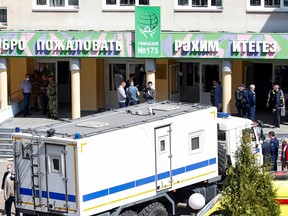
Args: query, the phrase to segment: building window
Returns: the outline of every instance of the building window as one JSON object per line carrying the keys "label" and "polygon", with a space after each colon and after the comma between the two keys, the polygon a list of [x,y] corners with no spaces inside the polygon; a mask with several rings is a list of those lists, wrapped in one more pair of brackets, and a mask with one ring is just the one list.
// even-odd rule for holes
{"label": "building window", "polygon": [[79,8],[79,0],[34,0],[33,5],[33,10],[46,11],[67,11],[72,10],[70,11],[78,10]]}
{"label": "building window", "polygon": [[191,10],[202,11],[221,10],[222,10],[222,0],[174,0],[175,4],[175,10],[184,11]]}
{"label": "building window", "polygon": [[103,10],[117,10],[115,11],[123,10],[134,11],[135,6],[142,5],[148,5],[150,4],[150,0],[102,0],[103,2]]}
{"label": "building window", "polygon": [[288,12],[288,0],[248,0],[247,11],[254,12],[262,12],[260,11],[267,12]]}
{"label": "building window", "polygon": [[189,150],[190,154],[199,153],[201,151],[202,151],[204,140],[204,135],[203,137],[204,132],[202,131],[197,131],[199,132],[190,133],[188,136]]}
{"label": "building window", "polygon": [[0,9],[0,28],[6,28],[7,26],[7,9],[1,8]]}

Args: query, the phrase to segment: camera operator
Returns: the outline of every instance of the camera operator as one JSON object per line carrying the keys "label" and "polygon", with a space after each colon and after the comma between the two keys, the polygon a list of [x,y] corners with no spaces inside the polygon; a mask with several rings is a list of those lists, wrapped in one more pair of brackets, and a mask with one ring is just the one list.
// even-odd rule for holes
{"label": "camera operator", "polygon": [[155,89],[152,88],[152,83],[153,82],[149,81],[148,80],[147,87],[143,89],[143,96],[145,100],[145,101],[149,102],[153,102],[151,101],[155,100],[156,93]]}

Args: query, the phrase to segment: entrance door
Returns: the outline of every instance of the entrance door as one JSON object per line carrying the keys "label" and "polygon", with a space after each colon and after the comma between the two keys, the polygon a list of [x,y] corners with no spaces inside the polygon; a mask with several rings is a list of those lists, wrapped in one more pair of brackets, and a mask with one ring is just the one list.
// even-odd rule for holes
{"label": "entrance door", "polygon": [[67,185],[67,181],[68,181],[66,173],[66,159],[65,146],[60,145],[48,144],[46,142],[46,152],[47,158],[46,156],[47,172],[47,206],[50,211],[68,212],[68,204]]}
{"label": "entrance door", "polygon": [[44,70],[48,70],[50,72],[54,74],[54,76],[57,86],[56,95],[57,93],[56,102],[58,105],[58,116],[62,118],[70,118],[71,108],[71,80],[70,65],[69,61],[44,60],[39,60],[37,63],[38,69],[40,73]]}
{"label": "entrance door", "polygon": [[172,184],[172,180],[171,161],[172,157],[171,156],[171,139],[170,135],[171,131],[170,125],[169,125],[161,127],[155,129],[155,138],[156,160],[156,175],[157,181],[156,186],[158,191],[167,190],[165,189],[171,188]]}
{"label": "entrance door", "polygon": [[105,72],[106,70],[105,76],[106,80],[105,85],[105,92],[107,92],[107,94],[105,94],[105,105],[107,109],[115,108],[119,107],[118,103],[117,94],[117,89],[119,85],[120,85],[122,81],[126,81],[130,78],[129,77],[130,74],[134,74],[134,84],[138,89],[141,94],[142,95],[138,98],[141,102],[143,101],[142,92],[143,88],[146,86],[146,75],[145,66],[144,62],[124,62],[118,61],[120,62],[107,62],[107,64],[105,64]]}
{"label": "entrance door", "polygon": [[180,68],[180,64],[174,64],[169,66],[169,100],[172,101],[180,101]]}
{"label": "entrance door", "polygon": [[183,76],[180,76],[180,101],[182,102],[199,103],[200,101],[199,96],[200,98],[200,92],[199,85],[200,87],[199,81],[200,73],[199,66],[200,68],[200,63],[190,62],[181,62],[180,65],[180,74]]}
{"label": "entrance door", "polygon": [[220,65],[218,64],[209,64],[203,63],[202,65],[201,63],[200,80],[200,103],[207,104],[211,104],[210,93],[212,89],[213,85],[213,80],[220,80],[220,69],[219,71]]}
{"label": "entrance door", "polygon": [[273,80],[272,71],[272,64],[270,63],[252,63],[254,64],[250,64],[245,67],[245,80],[246,88],[249,89],[249,84],[254,84],[255,86],[256,98],[256,104],[257,110],[266,110],[266,106],[267,98],[268,93],[271,88]]}

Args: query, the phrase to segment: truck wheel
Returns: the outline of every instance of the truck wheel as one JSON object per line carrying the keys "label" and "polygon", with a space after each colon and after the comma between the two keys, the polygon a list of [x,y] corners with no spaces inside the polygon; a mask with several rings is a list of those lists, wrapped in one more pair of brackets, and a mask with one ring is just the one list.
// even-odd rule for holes
{"label": "truck wheel", "polygon": [[120,216],[137,216],[137,213],[133,211],[129,210],[128,210],[124,212],[119,215]]}
{"label": "truck wheel", "polygon": [[227,158],[226,150],[224,148],[221,144],[218,144],[218,174],[223,177],[222,178],[226,176],[226,172]]}
{"label": "truck wheel", "polygon": [[166,209],[161,203],[156,202],[154,203],[153,203],[143,209],[138,215],[141,216],[168,216],[168,213]]}

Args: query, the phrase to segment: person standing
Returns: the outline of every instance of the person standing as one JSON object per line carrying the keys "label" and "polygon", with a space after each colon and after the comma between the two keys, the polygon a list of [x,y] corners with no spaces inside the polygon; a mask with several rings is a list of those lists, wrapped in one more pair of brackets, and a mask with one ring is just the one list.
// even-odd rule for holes
{"label": "person standing", "polygon": [[[13,167],[14,166],[10,163],[7,164],[7,169],[3,176],[2,181],[1,188],[1,192],[2,192],[4,191],[5,181],[8,175],[10,175],[11,171]],[[7,202],[5,202],[4,210],[5,211],[1,214],[4,215],[6,214],[7,206]]]}
{"label": "person standing", "polygon": [[48,102],[49,111],[48,118],[58,119],[58,109],[57,102],[56,98],[57,94],[56,90],[57,88],[56,84],[54,80],[54,74],[52,73],[50,73],[48,77],[49,83],[49,84],[47,88],[47,95],[49,99]]}
{"label": "person standing", "polygon": [[282,149],[280,158],[282,166],[282,171],[287,171],[288,159],[288,138],[284,138],[282,141]]}
{"label": "person standing", "polygon": [[36,69],[35,68],[33,75],[31,76],[32,92],[32,100],[34,104],[34,109],[35,111],[39,111],[39,104],[38,99],[40,99],[41,95],[40,82],[39,71]]}
{"label": "person standing", "polygon": [[30,107],[31,93],[32,89],[32,85],[30,81],[30,75],[28,74],[25,75],[25,80],[22,81],[21,86],[22,91],[24,98],[24,112],[23,116],[26,117],[28,115],[32,115],[29,112]]}
{"label": "person standing", "polygon": [[261,144],[262,148],[263,161],[263,165],[266,165],[271,163],[271,146],[269,141],[265,141]]}
{"label": "person standing", "polygon": [[248,118],[252,120],[253,122],[255,118],[256,106],[256,100],[255,85],[253,84],[251,84],[248,91],[245,91],[244,96],[246,101],[245,108],[246,106],[246,110],[248,113]]}
{"label": "person standing", "polygon": [[237,109],[238,117],[242,117],[246,116],[245,106],[246,100],[244,96],[245,90],[246,92],[245,87],[245,85],[243,84],[241,84],[237,89],[235,93],[235,97],[236,101],[235,105]]}
{"label": "person standing", "polygon": [[124,88],[125,88],[126,84],[126,82],[125,81],[121,81],[121,84],[118,86],[117,91],[117,95],[119,107],[120,108],[126,107],[126,96]]}
{"label": "person standing", "polygon": [[47,79],[46,71],[42,71],[41,76],[40,83],[41,95],[40,99],[42,108],[43,110],[42,115],[47,115],[48,111],[48,101],[49,99],[47,95],[47,88],[49,84],[48,77]]}
{"label": "person standing", "polygon": [[215,86],[214,104],[214,105],[217,109],[217,111],[221,111],[222,107],[222,87],[220,82],[215,80],[213,80],[213,86]]}
{"label": "person standing", "polygon": [[130,81],[130,85],[127,89],[126,87],[126,94],[129,99],[129,104],[130,106],[133,105],[139,104],[139,99],[137,98],[141,95],[140,94],[137,87],[135,85],[134,87],[134,82],[132,81]]}
{"label": "person standing", "polygon": [[15,209],[16,210],[15,214],[16,216],[20,216],[20,214],[16,207],[15,198],[15,188],[14,184],[15,180],[15,175],[13,169],[12,169],[10,174],[7,177],[5,181],[4,192],[4,198],[6,203],[7,201],[7,205],[6,214],[7,216],[11,216],[11,213],[12,203],[14,203]]}
{"label": "person standing", "polygon": [[270,139],[271,155],[271,161],[272,165],[271,170],[273,171],[277,171],[277,162],[278,156],[279,142],[275,135],[275,132],[274,131],[270,131],[268,135]]}
{"label": "person standing", "polygon": [[273,123],[275,128],[278,129],[280,128],[280,123],[281,119],[280,115],[281,111],[281,107],[285,106],[284,97],[283,91],[280,89],[278,84],[274,83],[273,88],[273,89],[269,91],[268,95],[267,102],[266,106],[271,108],[274,117],[273,119]]}
{"label": "person standing", "polygon": [[149,102],[153,102],[151,101],[155,100],[156,92],[154,88],[151,86],[153,85],[152,81],[148,81],[147,86],[147,87],[143,89],[143,96],[145,100],[145,101]]}
{"label": "person standing", "polygon": [[134,83],[135,75],[133,74],[129,74],[129,79],[126,81],[125,92],[126,90],[130,85],[130,83],[132,80],[134,85]]}

